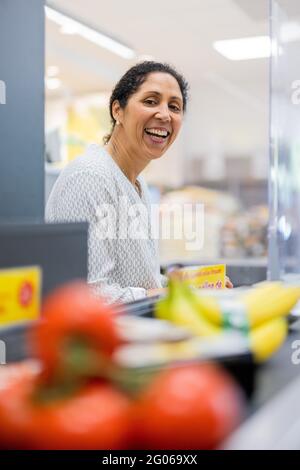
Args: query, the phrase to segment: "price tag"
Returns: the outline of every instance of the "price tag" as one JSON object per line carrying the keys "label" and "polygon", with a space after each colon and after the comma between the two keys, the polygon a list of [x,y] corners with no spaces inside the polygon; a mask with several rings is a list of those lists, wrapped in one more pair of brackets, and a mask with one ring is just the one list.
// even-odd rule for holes
{"label": "price tag", "polygon": [[42,280],[41,269],[36,266],[31,267],[26,267],[7,269],[0,269],[0,327],[13,323],[37,319],[40,313],[41,295],[41,286]]}
{"label": "price tag", "polygon": [[226,281],[226,267],[223,263],[218,265],[213,265],[192,267],[184,268],[180,270],[182,279],[188,281],[189,284],[197,288],[201,288],[224,289]]}

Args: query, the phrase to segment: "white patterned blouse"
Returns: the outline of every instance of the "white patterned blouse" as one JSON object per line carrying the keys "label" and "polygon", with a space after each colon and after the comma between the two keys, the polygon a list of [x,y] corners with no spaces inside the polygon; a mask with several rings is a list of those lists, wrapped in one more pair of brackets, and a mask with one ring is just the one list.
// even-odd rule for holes
{"label": "white patterned blouse", "polygon": [[158,242],[153,235],[151,228],[153,221],[147,185],[142,177],[138,177],[141,193],[140,195],[105,149],[93,143],[87,149],[85,154],[75,159],[62,171],[53,188],[47,203],[46,212],[46,222],[56,222],[87,221],[89,225],[88,250],[88,281],[100,295],[104,295],[109,302],[128,302],[145,297],[147,289],[159,288],[165,286],[166,278],[160,274],[160,269],[158,253]]}

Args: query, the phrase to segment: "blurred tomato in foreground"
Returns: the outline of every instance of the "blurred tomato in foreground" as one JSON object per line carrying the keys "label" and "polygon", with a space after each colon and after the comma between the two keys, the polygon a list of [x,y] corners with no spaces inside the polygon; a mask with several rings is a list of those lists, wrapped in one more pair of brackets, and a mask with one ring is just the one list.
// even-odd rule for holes
{"label": "blurred tomato in foreground", "polygon": [[104,370],[113,352],[120,343],[119,335],[114,320],[114,311],[100,298],[95,296],[88,285],[80,281],[74,281],[57,289],[44,300],[42,311],[42,317],[33,330],[30,341],[33,354],[43,363],[43,377],[45,382],[56,380],[66,376],[77,375],[97,376],[97,372]]}
{"label": "blurred tomato in foreground", "polygon": [[165,371],[158,375],[137,401],[135,409],[135,430],[134,439],[139,443],[139,447],[145,449],[210,449],[216,447],[240,422],[242,415],[242,398],[240,390],[227,373],[218,367],[210,364],[186,366]]}
{"label": "blurred tomato in foreground", "polygon": [[27,393],[28,388],[31,389],[39,370],[38,366],[32,361],[23,361],[23,362],[1,367],[0,382],[0,448],[24,448],[24,430],[28,422],[28,415],[22,404],[18,401],[14,400],[14,393]]}
{"label": "blurred tomato in foreground", "polygon": [[130,415],[130,403],[126,396],[108,384],[99,384],[95,383],[86,385],[77,393],[70,398],[46,405],[35,411],[32,435],[33,448],[38,449],[123,449],[128,448],[128,434]]}
{"label": "blurred tomato in foreground", "polygon": [[128,433],[130,426],[131,402],[126,396],[108,384],[95,381],[83,386],[78,390],[67,396],[58,398],[51,397],[48,401],[41,402],[38,396],[35,377],[29,375],[11,383],[0,391],[0,447],[14,449],[99,449],[123,449],[128,447]]}
{"label": "blurred tomato in foreground", "polygon": [[133,381],[132,371],[120,369],[113,361],[113,353],[121,343],[113,309],[107,306],[104,301],[96,297],[84,282],[73,282],[54,291],[44,302],[41,320],[34,326],[30,336],[32,351],[38,361],[29,367],[21,364],[10,366],[0,378],[0,447],[16,449],[126,449],[131,448],[154,449],[214,449],[238,425],[242,415],[242,396],[237,386],[226,372],[213,364],[185,365],[158,372],[140,393],[136,388],[134,400],[118,389]]}

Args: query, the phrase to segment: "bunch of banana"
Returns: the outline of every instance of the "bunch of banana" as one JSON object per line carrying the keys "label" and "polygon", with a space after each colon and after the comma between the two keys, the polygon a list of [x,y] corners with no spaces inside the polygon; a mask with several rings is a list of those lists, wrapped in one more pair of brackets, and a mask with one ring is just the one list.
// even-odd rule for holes
{"label": "bunch of banana", "polygon": [[257,362],[263,362],[270,358],[281,346],[284,342],[286,338],[288,331],[288,324],[286,318],[282,317],[277,317],[260,325],[249,332],[249,345],[254,357]]}
{"label": "bunch of banana", "polygon": [[272,319],[288,315],[300,298],[300,287],[290,286],[286,286],[280,282],[265,282],[259,284],[248,292],[244,293],[229,301],[221,300],[217,297],[194,294],[195,301],[197,304],[200,313],[213,323],[220,326],[224,325],[235,326],[233,323],[239,317],[244,317],[244,321],[250,329],[258,326]]}
{"label": "bunch of banana", "polygon": [[167,320],[181,326],[185,327],[190,330],[195,334],[201,336],[213,336],[222,332],[221,327],[212,323],[203,316],[199,314],[197,307],[194,302],[194,294],[186,283],[173,279],[169,279],[169,288],[167,296],[156,304],[155,311],[155,316],[160,319]]}
{"label": "bunch of banana", "polygon": [[300,287],[287,287],[279,282],[266,282],[258,285],[250,291],[230,300],[225,301],[215,296],[201,295],[185,283],[171,278],[169,284],[169,291],[167,296],[157,304],[155,313],[158,318],[165,319],[190,329],[195,335],[212,337],[222,333],[226,328],[237,329],[247,334],[249,341],[249,346],[256,360],[261,362],[269,358],[281,345],[285,340],[288,330],[286,316],[300,298]]}

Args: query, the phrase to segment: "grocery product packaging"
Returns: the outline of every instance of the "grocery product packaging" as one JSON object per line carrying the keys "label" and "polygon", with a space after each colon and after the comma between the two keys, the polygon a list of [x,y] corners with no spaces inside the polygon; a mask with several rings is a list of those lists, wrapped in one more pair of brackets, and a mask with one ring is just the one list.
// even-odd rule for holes
{"label": "grocery product packaging", "polygon": [[194,266],[183,268],[179,270],[179,274],[182,280],[186,281],[192,286],[197,288],[216,289],[224,289],[226,282],[226,265],[222,264],[217,264],[219,265]]}

